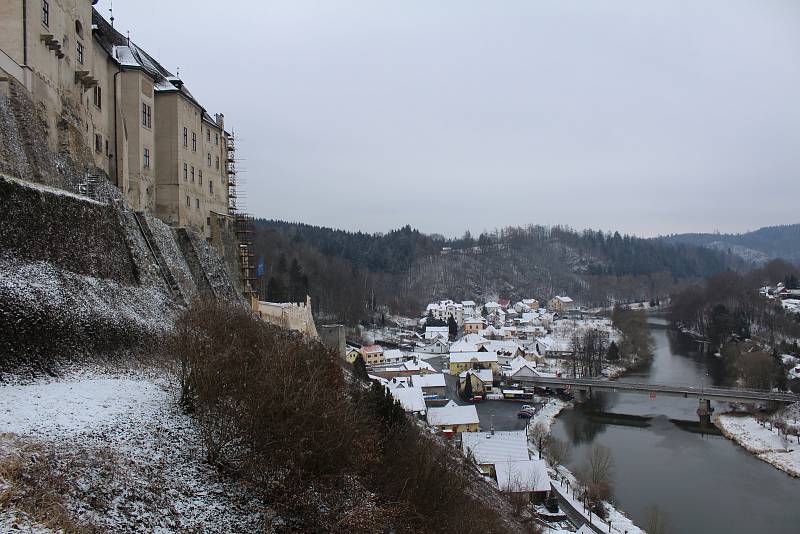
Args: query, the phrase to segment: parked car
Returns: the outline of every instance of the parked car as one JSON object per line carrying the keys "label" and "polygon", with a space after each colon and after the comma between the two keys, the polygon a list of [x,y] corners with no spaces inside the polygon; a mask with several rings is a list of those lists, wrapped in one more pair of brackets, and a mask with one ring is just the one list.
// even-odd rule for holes
{"label": "parked car", "polygon": [[518,418],[524,418],[529,419],[533,417],[535,413],[531,410],[520,410],[517,415]]}
{"label": "parked car", "polygon": [[529,405],[525,404],[527,405],[522,405],[520,409],[523,410],[533,410],[533,407],[530,405]]}

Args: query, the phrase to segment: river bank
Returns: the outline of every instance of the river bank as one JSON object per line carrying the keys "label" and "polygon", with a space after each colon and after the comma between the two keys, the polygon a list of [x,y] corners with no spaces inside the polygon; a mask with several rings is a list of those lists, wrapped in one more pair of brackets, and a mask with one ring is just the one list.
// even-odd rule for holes
{"label": "river bank", "polygon": [[[591,521],[596,525],[602,523],[603,529],[610,528],[609,532],[615,532],[631,534],[644,534],[643,530],[639,529],[625,513],[615,508],[611,503],[604,500],[603,504],[608,518],[604,521],[600,520],[595,516],[592,520],[591,514],[585,516],[587,521]],[[569,487],[578,487],[577,479],[565,466],[547,467],[554,488],[563,498],[568,500],[579,513],[582,508],[580,503],[570,496]],[[555,398],[548,401],[529,421],[529,432],[537,425],[541,424],[549,431],[551,427],[562,410],[572,407],[574,403]],[[538,455],[538,451],[533,445],[529,444],[532,453]],[[565,485],[565,481],[569,481],[569,485]]]}
{"label": "river bank", "polygon": [[794,477],[800,477],[800,444],[794,442],[795,438],[779,435],[777,431],[761,425],[754,416],[735,414],[720,414],[714,418],[715,424],[726,438],[730,439],[761,460]]}

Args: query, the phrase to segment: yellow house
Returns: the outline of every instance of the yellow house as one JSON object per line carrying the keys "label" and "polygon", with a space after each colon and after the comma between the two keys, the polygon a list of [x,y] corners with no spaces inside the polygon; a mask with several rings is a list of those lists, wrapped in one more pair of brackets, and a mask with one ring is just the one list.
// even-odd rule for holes
{"label": "yellow house", "polygon": [[556,312],[563,312],[573,308],[574,302],[570,297],[564,296],[556,296],[548,302],[548,310]]}
{"label": "yellow house", "polygon": [[487,352],[482,351],[478,352],[470,352],[450,353],[449,369],[451,374],[456,375],[469,369],[490,369],[494,372],[497,371],[498,359],[497,354],[493,352]]}
{"label": "yellow house", "polygon": [[465,334],[477,333],[484,329],[486,324],[482,318],[471,318],[464,321],[463,326]]}
{"label": "yellow house", "polygon": [[453,404],[439,408],[429,408],[427,414],[428,423],[446,436],[451,436],[465,432],[477,432],[479,429],[479,420],[477,411],[474,405],[462,406]]}
{"label": "yellow house", "polygon": [[361,352],[367,365],[375,365],[384,363],[384,349],[379,345],[369,345],[361,348]]}
{"label": "yellow house", "polygon": [[345,358],[348,363],[353,364],[357,358],[361,353],[359,349],[355,347],[348,347]]}

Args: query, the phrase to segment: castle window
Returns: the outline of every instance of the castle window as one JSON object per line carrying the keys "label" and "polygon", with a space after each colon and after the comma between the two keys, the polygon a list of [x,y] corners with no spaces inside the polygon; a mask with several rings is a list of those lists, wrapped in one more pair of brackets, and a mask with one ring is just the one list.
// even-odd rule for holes
{"label": "castle window", "polygon": [[79,37],[83,38],[83,30],[82,25],[80,21],[76,20],[75,23],[75,29],[76,33]]}
{"label": "castle window", "polygon": [[190,201],[190,197],[187,195],[185,199],[186,208],[191,206]]}
{"label": "castle window", "polygon": [[152,107],[142,102],[142,125],[148,128],[152,128]]}
{"label": "castle window", "polygon": [[95,150],[98,154],[102,152],[102,136],[99,134],[95,134]]}
{"label": "castle window", "polygon": [[198,173],[198,179],[199,185],[202,185],[203,181],[203,179],[202,170],[199,170]]}
{"label": "castle window", "polygon": [[195,201],[196,208],[200,209],[200,205],[199,198],[196,198]]}
{"label": "castle window", "polygon": [[219,143],[219,134],[217,133],[215,133],[215,145],[218,145]]}
{"label": "castle window", "polygon": [[211,155],[209,152],[207,155],[207,166],[210,167],[211,167]]}
{"label": "castle window", "polygon": [[187,163],[184,163],[183,166],[183,173],[184,181],[187,181],[188,177],[188,167]]}
{"label": "castle window", "polygon": [[213,194],[213,180],[211,180],[208,182],[209,188],[209,193],[212,194]]}
{"label": "castle window", "polygon": [[184,147],[188,147],[188,130],[185,126],[183,129],[183,145]]}
{"label": "castle window", "polygon": [[219,170],[220,166],[220,161],[219,156],[216,156],[215,161],[215,165],[217,170]]}
{"label": "castle window", "polygon": [[195,181],[195,168],[193,165],[191,168],[191,182],[194,183]]}
{"label": "castle window", "polygon": [[98,109],[102,109],[102,96],[101,87],[96,85],[93,89],[93,100],[94,104]]}
{"label": "castle window", "polygon": [[76,55],[78,63],[83,64],[84,62],[84,48],[82,43],[78,41],[76,47]]}
{"label": "castle window", "polygon": [[144,168],[150,168],[150,152],[149,148],[144,148],[144,155],[143,164]]}
{"label": "castle window", "polygon": [[49,3],[47,0],[43,0],[42,3],[42,22],[45,26],[49,26]]}
{"label": "castle window", "polygon": [[207,141],[210,142],[210,129],[207,128],[206,131],[207,137]]}
{"label": "castle window", "polygon": [[197,137],[195,132],[192,132],[192,149],[195,153],[197,150]]}

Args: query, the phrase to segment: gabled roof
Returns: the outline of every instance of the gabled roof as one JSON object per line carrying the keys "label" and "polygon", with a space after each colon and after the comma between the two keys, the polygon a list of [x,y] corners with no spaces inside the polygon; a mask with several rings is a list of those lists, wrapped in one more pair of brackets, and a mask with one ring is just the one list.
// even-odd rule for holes
{"label": "gabled roof", "polygon": [[498,462],[494,464],[499,489],[502,491],[515,492],[541,492],[550,490],[550,480],[546,468],[546,464],[544,460],[518,460],[520,461]]}
{"label": "gabled roof", "polygon": [[376,353],[383,352],[383,348],[380,345],[375,344],[371,345],[365,346],[361,348],[362,353],[366,354],[369,353]]}
{"label": "gabled roof", "polygon": [[439,373],[429,373],[431,374],[419,375],[411,375],[411,382],[414,387],[419,387],[423,388],[430,387],[445,387],[446,385],[444,374]]}
{"label": "gabled roof", "polygon": [[498,431],[493,434],[489,432],[471,432],[462,434],[462,449],[465,454],[472,453],[477,464],[492,464],[496,462],[506,462],[520,460],[528,460],[530,457],[528,449],[527,437],[524,431]]}
{"label": "gabled roof", "polygon": [[427,415],[428,423],[433,426],[452,425],[457,425],[478,424],[479,420],[476,408],[473,404],[466,406],[447,406],[439,408],[429,408]]}
{"label": "gabled roof", "polygon": [[496,353],[492,352],[475,351],[475,352],[450,352],[450,363],[469,363],[474,360],[480,363],[485,362],[497,362],[498,358]]}
{"label": "gabled roof", "polygon": [[406,412],[422,412],[426,410],[426,407],[422,390],[420,387],[408,387],[404,388],[399,388],[391,389],[390,391],[392,395],[401,405]]}

